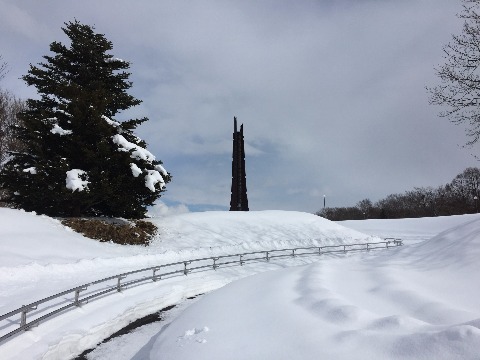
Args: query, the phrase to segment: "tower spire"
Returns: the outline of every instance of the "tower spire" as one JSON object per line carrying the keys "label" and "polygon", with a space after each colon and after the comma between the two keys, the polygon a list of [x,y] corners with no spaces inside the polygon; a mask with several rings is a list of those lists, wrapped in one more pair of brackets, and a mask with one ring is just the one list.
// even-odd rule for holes
{"label": "tower spire", "polygon": [[249,211],[247,193],[246,183],[245,158],[243,128],[243,123],[240,127],[240,131],[237,130],[237,119],[235,116],[234,119],[233,146],[232,159],[232,181],[231,192],[230,211]]}

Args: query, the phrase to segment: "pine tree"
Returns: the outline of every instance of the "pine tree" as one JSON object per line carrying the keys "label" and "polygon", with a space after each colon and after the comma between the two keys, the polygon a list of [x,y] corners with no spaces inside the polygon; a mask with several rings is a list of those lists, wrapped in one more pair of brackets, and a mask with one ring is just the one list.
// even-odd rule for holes
{"label": "pine tree", "polygon": [[22,125],[16,129],[18,138],[24,143],[25,151],[13,153],[0,174],[0,184],[9,190],[10,196],[8,201],[16,207],[52,216],[110,216],[132,218],[144,217],[147,207],[160,197],[165,185],[171,178],[161,164],[146,148],[146,143],[134,135],[135,128],[149,119],[145,118],[120,121],[115,119],[118,113],[142,102],[126,92],[133,84],[128,81],[130,73],[126,72],[130,64],[111,55],[112,43],[102,34],[95,33],[93,27],[74,21],[65,24],[63,31],[71,41],[69,47],[55,41],[49,46],[53,56],[44,56],[45,62],[30,66],[29,73],[22,78],[28,85],[36,87],[40,99],[27,99],[27,108],[19,114]]}

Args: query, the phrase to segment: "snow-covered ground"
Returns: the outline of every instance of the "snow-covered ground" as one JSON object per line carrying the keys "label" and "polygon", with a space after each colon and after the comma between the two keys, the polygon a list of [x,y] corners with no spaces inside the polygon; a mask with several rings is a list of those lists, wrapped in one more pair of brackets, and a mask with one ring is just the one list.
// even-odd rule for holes
{"label": "snow-covered ground", "polygon": [[403,239],[404,243],[411,244],[428,239],[448,229],[478,218],[478,214],[469,214],[465,215],[460,215],[440,217],[415,218],[399,219],[386,219],[352,220],[337,222],[346,227],[355,229],[366,234],[373,234],[382,237],[399,237]]}
{"label": "snow-covered ground", "polygon": [[122,246],[95,242],[70,231],[53,219],[13,210],[0,209],[0,314],[49,295],[103,277],[139,268],[198,257],[286,247],[330,245],[381,240],[374,235],[399,237],[408,240],[405,247],[385,251],[290,258],[190,274],[186,277],[175,277],[125,290],[66,312],[0,345],[1,359],[68,359],[93,346],[131,321],[200,293],[208,293],[181,311],[177,310],[166,321],[152,324],[89,354],[89,359],[350,359],[478,359],[480,352],[480,291],[478,284],[480,277],[480,216],[474,215],[429,219],[375,220],[335,223],[304,213],[272,211],[243,213],[215,212],[182,214],[153,220],[161,231],[150,247]]}

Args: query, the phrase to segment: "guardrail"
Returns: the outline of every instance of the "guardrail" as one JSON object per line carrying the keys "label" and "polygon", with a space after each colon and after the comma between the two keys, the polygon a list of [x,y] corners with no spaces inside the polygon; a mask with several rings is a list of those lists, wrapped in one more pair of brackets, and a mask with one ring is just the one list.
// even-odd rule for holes
{"label": "guardrail", "polygon": [[[278,249],[208,257],[182,261],[154,266],[115,275],[75,287],[20,307],[0,316],[0,333],[4,333],[0,338],[0,343],[21,332],[27,330],[45,320],[69,309],[77,307],[90,301],[107,295],[111,293],[120,292],[128,287],[151,281],[157,281],[163,278],[180,274],[187,275],[191,272],[208,269],[215,270],[221,266],[236,265],[242,266],[248,262],[264,260],[269,261],[274,258],[291,257],[310,255],[320,255],[328,253],[344,253],[354,251],[367,251],[377,249],[386,249],[403,245],[402,239],[386,238],[383,242],[378,242],[311,247],[301,247],[286,249]],[[16,315],[20,315],[18,320],[11,319]],[[190,266],[197,262],[197,266]],[[27,313],[31,319],[27,320]],[[167,272],[161,272],[164,268]],[[138,276],[150,272],[150,274]],[[129,277],[129,281],[123,281]],[[11,330],[12,326],[17,328]]]}

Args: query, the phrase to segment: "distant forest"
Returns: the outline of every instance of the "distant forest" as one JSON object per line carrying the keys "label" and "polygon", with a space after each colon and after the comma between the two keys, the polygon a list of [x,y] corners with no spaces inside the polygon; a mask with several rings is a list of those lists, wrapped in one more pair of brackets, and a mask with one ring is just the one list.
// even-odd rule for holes
{"label": "distant forest", "polygon": [[361,200],[354,207],[344,207],[324,208],[315,214],[330,220],[337,221],[346,220],[410,218],[444,216],[465,214],[478,212],[479,203],[480,169],[475,167],[469,167],[459,174],[449,183],[436,188],[430,187],[419,187],[401,194],[392,194],[374,203],[368,199]]}

